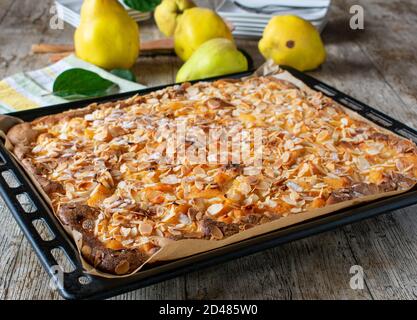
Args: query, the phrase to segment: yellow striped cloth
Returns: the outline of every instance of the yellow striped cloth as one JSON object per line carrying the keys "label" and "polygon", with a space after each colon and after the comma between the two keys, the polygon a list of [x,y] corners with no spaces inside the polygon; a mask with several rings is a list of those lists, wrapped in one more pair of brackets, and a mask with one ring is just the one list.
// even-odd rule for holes
{"label": "yellow striped cloth", "polygon": [[73,68],[80,68],[92,71],[109,80],[119,85],[119,92],[126,92],[146,88],[143,85],[122,79],[98,67],[79,59],[73,55],[45,68],[33,71],[19,73],[4,79],[0,83],[0,113],[6,113],[23,110],[36,108],[69,102],[66,100],[51,94],[54,81],[57,76],[64,71]]}

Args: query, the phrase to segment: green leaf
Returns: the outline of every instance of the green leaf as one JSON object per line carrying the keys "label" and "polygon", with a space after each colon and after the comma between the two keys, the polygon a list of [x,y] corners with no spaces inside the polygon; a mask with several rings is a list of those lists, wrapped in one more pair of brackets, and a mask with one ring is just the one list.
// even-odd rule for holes
{"label": "green leaf", "polygon": [[154,10],[161,2],[161,0],[123,0],[124,4],[131,8],[141,12],[149,12]]}
{"label": "green leaf", "polygon": [[79,68],[75,68],[64,71],[56,78],[53,87],[53,95],[61,97],[70,100],[101,96],[115,92],[118,90],[118,85],[104,78],[93,72]]}
{"label": "green leaf", "polygon": [[129,81],[136,82],[136,77],[134,73],[130,70],[124,69],[114,69],[110,71],[112,74],[118,77]]}

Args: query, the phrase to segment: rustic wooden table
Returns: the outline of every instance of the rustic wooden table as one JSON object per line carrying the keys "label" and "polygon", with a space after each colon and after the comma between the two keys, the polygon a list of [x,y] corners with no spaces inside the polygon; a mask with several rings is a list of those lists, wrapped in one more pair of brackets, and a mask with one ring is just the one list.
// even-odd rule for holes
{"label": "rustic wooden table", "polygon": [[[417,208],[414,206],[253,255],[183,276],[116,297],[116,299],[392,299],[417,299]],[[417,39],[415,32],[417,21],[417,8],[415,0],[392,0],[350,1],[334,0],[330,15],[330,20],[323,34],[328,54],[327,62],[312,75],[412,126],[417,128]],[[49,26],[50,10],[53,1],[11,0],[0,0],[0,78],[22,71],[42,67],[48,64],[47,57],[29,54],[31,44],[43,42],[70,43],[74,29],[66,24],[64,30],[51,30]],[[59,294],[49,288],[47,275],[4,203],[0,199],[0,299],[59,299]],[[173,82],[180,63],[178,58],[168,56],[152,58],[140,58],[135,68],[139,82],[150,86]],[[349,29],[349,7],[358,3],[363,6],[365,14],[365,29],[357,31]],[[352,265],[361,265],[365,276],[365,287],[360,290],[352,290],[349,284],[351,275],[349,271]],[[263,60],[257,50],[257,41],[239,41],[239,45],[249,51],[257,67]],[[141,25],[143,39],[161,37],[151,21]]]}

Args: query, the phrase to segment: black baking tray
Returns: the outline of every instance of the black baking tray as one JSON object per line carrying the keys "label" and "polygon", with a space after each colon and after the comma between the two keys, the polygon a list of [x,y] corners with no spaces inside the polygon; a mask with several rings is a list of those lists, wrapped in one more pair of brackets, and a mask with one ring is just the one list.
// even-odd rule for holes
{"label": "black baking tray", "polygon": [[[68,259],[74,267],[74,271],[63,274],[63,280],[58,287],[60,294],[67,299],[99,299],[106,298],[151,285],[192,271],[251,254],[295,240],[299,239],[407,206],[417,204],[417,190],[414,188],[405,193],[347,208],[284,228],[232,244],[210,251],[155,266],[134,275],[124,278],[110,279],[93,276],[84,273],[75,245],[63,228],[43,198],[35,188],[26,174],[7,151],[2,143],[0,143],[0,193],[23,232],[31,244],[48,274],[54,279],[62,277],[57,275],[57,262],[50,250],[59,248],[64,251]],[[309,86],[324,93],[343,105],[353,110],[382,127],[408,138],[417,143],[417,131],[349,96],[305,74],[286,67],[286,69]],[[30,121],[37,117],[61,112],[69,109],[83,107],[92,102],[103,102],[125,98],[135,94],[143,94],[166,87],[162,86],[95,99],[74,102],[32,110],[16,112],[10,114],[26,121]],[[48,241],[43,240],[32,223],[38,219],[44,220],[54,238]],[[28,213],[18,200],[18,195],[26,194],[30,199],[35,209]],[[19,183],[10,187],[3,176],[5,171],[12,172]],[[230,78],[238,78],[252,74],[252,72],[245,72],[226,76]]]}

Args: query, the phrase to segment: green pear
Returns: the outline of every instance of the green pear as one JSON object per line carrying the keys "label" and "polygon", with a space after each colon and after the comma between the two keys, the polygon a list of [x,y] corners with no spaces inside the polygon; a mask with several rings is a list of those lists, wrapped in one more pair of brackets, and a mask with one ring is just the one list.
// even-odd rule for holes
{"label": "green pear", "polygon": [[176,78],[176,82],[181,82],[207,78],[245,71],[248,69],[248,63],[246,58],[237,48],[231,40],[223,38],[216,38],[204,42],[191,56],[184,64],[178,72]]}

